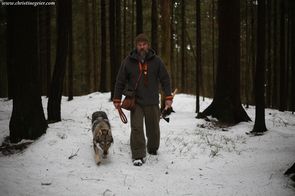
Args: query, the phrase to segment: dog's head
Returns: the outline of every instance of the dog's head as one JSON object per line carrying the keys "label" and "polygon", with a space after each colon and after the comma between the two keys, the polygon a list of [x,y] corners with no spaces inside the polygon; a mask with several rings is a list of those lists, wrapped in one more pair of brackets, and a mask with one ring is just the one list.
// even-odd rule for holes
{"label": "dog's head", "polygon": [[92,123],[96,120],[108,120],[107,114],[103,111],[97,111],[93,113],[92,116],[92,120],[91,118],[92,122]]}

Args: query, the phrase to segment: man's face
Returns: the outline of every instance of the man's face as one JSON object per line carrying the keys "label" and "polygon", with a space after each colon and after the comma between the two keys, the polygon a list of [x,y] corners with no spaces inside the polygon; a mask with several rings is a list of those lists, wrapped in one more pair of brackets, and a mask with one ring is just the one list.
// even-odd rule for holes
{"label": "man's face", "polygon": [[148,42],[144,42],[146,41],[142,42],[138,42],[136,45],[137,51],[141,56],[145,56],[147,54],[149,47],[149,46]]}

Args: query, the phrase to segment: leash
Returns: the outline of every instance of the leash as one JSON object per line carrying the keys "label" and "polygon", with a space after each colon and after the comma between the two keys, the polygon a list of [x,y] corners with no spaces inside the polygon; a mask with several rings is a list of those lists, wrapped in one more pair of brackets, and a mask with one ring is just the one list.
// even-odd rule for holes
{"label": "leash", "polygon": [[128,122],[127,118],[123,111],[122,112],[122,108],[120,107],[118,107],[118,110],[121,121],[125,124]]}
{"label": "leash", "polygon": [[[118,111],[121,121],[125,124],[128,123],[127,117],[126,116],[122,110],[121,106],[120,108],[119,106]],[[134,91],[136,91],[137,88],[141,77],[142,75],[142,71],[143,73],[142,69],[143,66],[140,62],[138,63],[139,67],[139,76],[136,82]]]}

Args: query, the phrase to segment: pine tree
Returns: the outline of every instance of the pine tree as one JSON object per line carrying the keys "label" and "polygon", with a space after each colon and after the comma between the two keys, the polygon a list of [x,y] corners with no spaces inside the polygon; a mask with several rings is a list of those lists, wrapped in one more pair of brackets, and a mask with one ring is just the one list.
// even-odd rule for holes
{"label": "pine tree", "polygon": [[10,32],[8,43],[9,47],[8,54],[10,64],[12,72],[11,79],[16,82],[12,82],[13,108],[9,126],[10,132],[10,141],[13,143],[19,142],[23,139],[36,139],[46,132],[47,126],[43,110],[41,99],[41,86],[38,56],[38,7],[22,6],[10,6],[8,9],[8,32]]}
{"label": "pine tree", "polygon": [[202,118],[210,115],[217,118],[221,122],[229,124],[234,124],[238,123],[242,121],[247,121],[251,120],[241,105],[240,94],[240,0],[218,0],[218,13],[219,35],[219,42],[217,71],[217,75],[216,88],[214,96],[213,101],[202,113],[199,113],[198,117]]}

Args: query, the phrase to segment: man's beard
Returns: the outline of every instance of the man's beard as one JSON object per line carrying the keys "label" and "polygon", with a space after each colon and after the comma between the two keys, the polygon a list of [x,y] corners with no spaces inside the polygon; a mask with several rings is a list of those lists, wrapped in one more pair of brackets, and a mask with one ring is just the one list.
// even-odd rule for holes
{"label": "man's beard", "polygon": [[147,51],[143,49],[141,49],[139,50],[139,54],[141,57],[145,57],[147,53]]}

